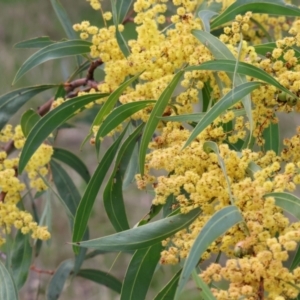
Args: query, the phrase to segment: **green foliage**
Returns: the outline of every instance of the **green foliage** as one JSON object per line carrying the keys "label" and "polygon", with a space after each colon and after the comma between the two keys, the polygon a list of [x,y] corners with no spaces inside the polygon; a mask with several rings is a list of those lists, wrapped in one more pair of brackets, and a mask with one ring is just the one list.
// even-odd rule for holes
{"label": "green foliage", "polygon": [[[291,192],[300,172],[295,153],[286,158],[281,150],[280,126],[277,122],[277,111],[290,112],[299,109],[299,89],[284,80],[278,80],[280,72],[264,65],[279,63],[285,71],[298,69],[298,61],[291,68],[284,53],[275,59],[272,53],[280,47],[274,42],[265,42],[274,32],[269,32],[253,17],[254,35],[261,43],[252,47],[258,56],[253,63],[247,55],[242,58],[243,47],[253,38],[244,29],[226,35],[233,43],[224,43],[220,36],[234,20],[238,22],[247,12],[296,17],[300,16],[300,9],[281,0],[238,0],[222,9],[222,3],[202,3],[190,13],[188,9],[172,20],[175,9],[169,2],[165,12],[159,6],[152,21],[139,22],[132,11],[142,9],[132,0],[111,0],[112,20],[106,15],[104,23],[112,26],[94,35],[95,28],[82,24],[75,27],[90,35],[88,40],[79,40],[67,13],[59,1],[51,0],[51,4],[68,39],[57,42],[45,36],[30,39],[16,44],[16,48],[34,48],[39,50],[28,58],[20,68],[13,80],[14,84],[29,71],[45,62],[70,56],[76,56],[77,64],[67,81],[17,89],[0,97],[0,138],[6,134],[10,137],[0,157],[0,180],[0,203],[5,208],[7,197],[11,196],[1,172],[5,169],[13,170],[14,185],[9,182],[8,187],[17,187],[21,178],[26,183],[27,191],[17,190],[21,200],[16,200],[7,210],[10,218],[10,210],[18,209],[18,218],[1,223],[6,237],[6,246],[2,247],[4,264],[0,260],[0,298],[6,300],[18,300],[18,292],[26,283],[34,253],[37,257],[42,250],[42,239],[33,242],[27,234],[33,226],[46,226],[51,234],[54,215],[52,201],[57,198],[68,219],[72,236],[71,243],[66,237],[67,247],[73,248],[74,256],[61,262],[51,278],[46,291],[46,300],[59,299],[68,280],[72,286],[75,276],[103,285],[120,295],[121,300],[140,300],[151,297],[156,300],[180,299],[183,290],[191,276],[199,290],[196,299],[215,300],[215,294],[224,288],[219,281],[205,278],[205,270],[201,269],[202,260],[211,254],[211,247],[221,248],[224,236],[234,239],[237,231],[242,240],[237,244],[240,256],[230,248],[231,253],[237,261],[237,271],[240,266],[239,258],[249,259],[260,256],[253,253],[253,244],[244,250],[244,243],[252,239],[263,243],[256,234],[255,239],[250,235],[252,218],[259,216],[261,225],[266,227],[264,215],[271,211],[278,217],[283,211],[300,220],[300,199]],[[77,131],[83,118],[89,127],[80,149],[90,140],[96,151],[93,166],[87,164],[83,152],[78,156],[59,145],[61,128]],[[132,255],[126,271],[116,276],[96,268],[82,268],[83,263],[98,256],[117,252]],[[24,104],[38,94],[55,87],[53,98],[37,110],[26,109],[19,120],[21,131],[12,133],[6,124]],[[133,181],[154,198],[133,227],[128,201],[140,213],[141,198],[131,195]],[[259,182],[256,198],[240,199],[234,192],[233,186],[240,182],[242,195],[245,177],[250,182]],[[157,270],[160,263],[179,264],[166,281],[153,291],[154,278],[161,276]],[[182,30],[182,35],[194,17],[199,18],[190,31],[190,39],[183,38],[181,51],[172,53],[172,37]],[[97,226],[90,224],[95,208],[95,201],[102,202],[111,231],[107,233],[99,216]],[[126,25],[134,20],[140,37],[146,33],[147,39],[135,45],[118,24]],[[192,162],[177,160],[185,153],[192,153],[213,163],[204,167]],[[37,165],[44,155],[34,156],[44,143],[54,149],[51,158],[42,165]],[[287,271],[291,273],[300,265],[300,249],[298,245]],[[10,167],[6,158],[15,148],[22,148],[14,166]],[[162,258],[164,253],[181,247],[185,248],[185,255],[177,253],[167,262]],[[106,57],[102,39],[107,33],[114,51]],[[281,171],[289,181],[284,188],[277,188],[275,178]],[[259,103],[253,102],[254,94],[264,89],[272,91]],[[203,173],[213,170],[217,174],[208,179],[207,190],[198,188],[205,179]],[[289,51],[296,60],[300,57],[299,46],[292,45],[280,50]],[[206,199],[208,191],[215,189],[221,192],[200,205],[194,198]],[[245,120],[245,132],[234,139],[240,120]],[[248,156],[254,161],[244,159],[241,165],[228,164],[229,158],[240,159]],[[268,234],[276,240],[284,234],[286,227]],[[300,282],[280,281],[282,286],[290,285],[298,291]],[[25,211],[32,206],[33,221],[26,222]],[[166,169],[163,164],[172,157],[175,168]],[[165,169],[162,173],[150,172],[151,164]],[[256,105],[270,109],[261,116],[255,109]],[[162,25],[164,12],[169,21],[182,25]],[[157,45],[167,37],[170,44],[161,49]],[[101,81],[94,72],[98,66],[103,67]],[[272,198],[275,206],[268,211],[265,207]],[[112,89],[108,83],[114,78],[118,86]],[[24,140],[24,147],[17,147],[17,140]],[[185,241],[179,239],[189,235],[194,239]],[[184,95],[188,89],[185,80],[194,88]],[[183,182],[184,176],[190,176],[190,183]],[[265,171],[268,159],[273,167]],[[187,41],[196,45],[191,52]],[[213,135],[216,128],[222,132],[219,136]],[[254,202],[262,200],[261,207],[257,208]],[[5,230],[14,225],[19,231]],[[157,96],[148,98],[147,90]],[[46,200],[40,210],[38,201]],[[238,43],[233,41],[235,34],[239,35]],[[269,293],[262,289],[261,298]],[[272,245],[267,245],[265,251],[271,251]],[[85,70],[86,77],[78,79]],[[150,56],[146,50],[147,46],[152,51]],[[229,177],[229,172],[237,172],[234,176]],[[177,66],[183,56],[186,60]],[[73,171],[79,179],[73,180]],[[173,69],[169,74],[166,65]],[[201,48],[201,54],[193,56]],[[92,116],[84,114],[88,109]],[[138,63],[131,58],[138,57]],[[32,239],[38,236],[32,232]],[[199,168],[203,174],[198,176]]]}

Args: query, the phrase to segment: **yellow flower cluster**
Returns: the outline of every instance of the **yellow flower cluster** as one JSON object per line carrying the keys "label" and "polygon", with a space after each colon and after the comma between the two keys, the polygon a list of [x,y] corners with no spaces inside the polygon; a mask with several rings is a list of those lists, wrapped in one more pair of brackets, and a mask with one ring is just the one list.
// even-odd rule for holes
{"label": "yellow flower cluster", "polygon": [[[280,300],[297,296],[299,291],[287,283],[300,284],[298,268],[291,272],[282,265],[288,259],[288,251],[294,250],[299,238],[300,222],[291,223],[276,204],[274,198],[266,196],[271,192],[293,191],[300,182],[299,131],[294,137],[284,140],[285,148],[279,157],[273,152],[255,152],[245,148],[239,152],[230,149],[228,143],[233,145],[244,140],[249,132],[249,120],[235,112],[242,108],[242,103],[238,103],[217,118],[186,148],[182,149],[191,133],[179,122],[160,122],[157,129],[159,133],[149,145],[151,152],[146,156],[145,174],[135,176],[139,189],[144,189],[151,183],[155,192],[154,205],[166,204],[169,195],[176,198],[175,206],[184,214],[197,207],[201,208],[202,215],[188,227],[162,242],[166,248],[161,254],[161,264],[174,264],[187,257],[196,237],[214,213],[233,203],[240,209],[245,221],[245,226],[237,225],[216,240],[199,259],[206,260],[213,253],[221,252],[234,259],[229,259],[225,267],[215,263],[200,275],[206,282],[227,280],[231,283],[228,291],[212,290],[218,299],[256,299],[263,285],[269,300]],[[74,29],[80,32],[83,39],[90,37],[92,42],[91,56],[102,60],[105,64],[105,77],[98,87],[99,92],[112,92],[128,77],[141,73],[139,82],[125,90],[119,100],[122,104],[149,99],[158,99],[178,70],[188,65],[198,65],[215,58],[206,46],[198,41],[192,33],[192,29],[202,29],[202,22],[194,11],[203,1],[189,0],[173,0],[175,14],[166,18],[167,0],[136,0],[134,5],[137,39],[127,41],[130,53],[125,59],[115,37],[116,27],[111,26],[97,30],[86,21],[74,25]],[[248,12],[243,15],[237,15],[232,23],[224,28],[224,32],[219,37],[236,58],[253,65],[265,71],[294,93],[295,97],[280,92],[273,86],[263,84],[251,94],[254,130],[252,134],[257,145],[264,149],[263,131],[271,125],[278,123],[277,111],[288,112],[300,110],[300,104],[297,98],[300,90],[300,69],[294,46],[300,46],[300,21],[296,20],[290,25],[285,17],[271,17],[266,14],[255,14]],[[192,113],[196,105],[201,105],[201,91],[205,86],[210,89],[211,103],[215,103],[231,90],[233,83],[225,72],[192,71],[184,73],[184,77],[164,113],[169,116]],[[264,41],[269,31],[273,32],[277,40],[275,49],[263,58],[257,53],[254,46]],[[152,110],[151,106],[133,115],[132,119],[146,122]],[[203,146],[206,141],[213,141],[218,145],[220,155],[205,152]],[[225,9],[235,1],[218,1]],[[100,1],[90,1],[94,9],[100,9]],[[226,175],[219,165],[220,157],[225,163]],[[153,170],[159,170],[161,175],[154,175]],[[124,27],[121,23],[118,28],[121,33]],[[111,15],[106,14],[105,19],[109,19]],[[93,128],[95,134],[99,128]]]}
{"label": "yellow flower cluster", "polygon": [[[32,238],[46,240],[50,238],[50,234],[46,227],[39,226],[33,219],[30,213],[22,210],[17,206],[22,197],[21,194],[25,189],[25,184],[20,181],[17,173],[17,169],[19,161],[19,157],[9,158],[5,151],[0,151],[0,189],[1,193],[0,210],[0,226],[4,234],[10,232],[12,226],[18,229],[20,229],[23,234],[31,233]],[[48,172],[47,165],[50,161],[53,150],[51,146],[44,144],[42,144],[31,158],[25,169],[30,180],[30,187],[40,191],[47,189],[47,187],[39,175],[45,176]],[[13,129],[12,125],[6,125],[0,132],[0,142],[7,142],[13,139],[15,148],[22,149],[25,142],[25,138],[22,131],[21,127],[17,126]],[[0,236],[0,245],[6,242],[4,238]]]}

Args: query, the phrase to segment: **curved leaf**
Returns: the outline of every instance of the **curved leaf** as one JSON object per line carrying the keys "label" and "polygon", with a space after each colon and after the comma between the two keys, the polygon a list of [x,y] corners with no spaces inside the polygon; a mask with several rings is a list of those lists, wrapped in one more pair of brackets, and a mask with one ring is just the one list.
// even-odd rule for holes
{"label": "curved leaf", "polygon": [[237,0],[231,5],[221,14],[212,21],[211,26],[212,29],[222,25],[234,19],[236,15],[245,13],[249,11],[253,13],[264,13],[273,15],[288,16],[299,16],[300,12],[300,9],[295,6],[288,4],[281,0]]}
{"label": "curved leaf", "polygon": [[77,274],[77,276],[79,276],[105,286],[109,288],[118,293],[120,293],[121,292],[122,284],[120,281],[113,276],[105,272],[99,270],[89,269],[81,269]]}
{"label": "curved leaf", "polygon": [[[92,135],[94,126],[99,126],[102,122],[105,116],[107,116],[111,111],[126,88],[132,84],[140,75],[140,73],[130,79],[121,84],[115,91],[110,94],[108,98],[102,106],[95,118],[90,129],[89,135],[88,135],[83,143],[84,144],[87,139]],[[100,141],[96,139],[96,148],[99,153],[100,145]]]}
{"label": "curved leaf", "polygon": [[69,259],[62,262],[57,269],[51,279],[47,288],[46,294],[47,300],[57,300],[59,297],[63,289],[65,283],[67,279],[73,270],[74,264],[73,260]]}
{"label": "curved leaf", "polygon": [[145,127],[140,146],[139,157],[139,166],[141,175],[144,175],[144,170],[145,158],[148,146],[149,143],[154,133],[159,122],[158,117],[161,117],[174,91],[184,71],[179,71],[173,78],[172,80],[166,88],[162,93],[156,103],[150,115]]}
{"label": "curved leaf", "polygon": [[160,253],[163,248],[160,242],[150,247],[142,249],[136,251],[131,260],[126,273],[122,288],[120,300],[128,300],[145,299],[152,278],[160,258]]}
{"label": "curved leaf", "polygon": [[194,269],[198,263],[201,257],[211,244],[214,241],[232,227],[238,223],[243,221],[243,217],[240,212],[236,206],[228,206],[216,212],[209,220],[204,226],[199,234],[196,239],[192,247],[184,264],[182,272],[180,277],[176,294],[174,300],[178,299],[180,293],[187,282]]}
{"label": "curved leaf", "polygon": [[51,38],[44,36],[42,37],[38,37],[23,41],[18,43],[14,45],[14,48],[43,48],[52,44],[56,42],[49,39]]}
{"label": "curved leaf", "polygon": [[295,217],[299,220],[300,220],[300,198],[299,198],[292,194],[284,192],[273,192],[264,195],[265,199],[267,197],[274,197],[275,199],[275,204],[280,207],[285,211],[289,213]]}
{"label": "curved leaf", "polygon": [[178,214],[174,216],[170,217],[141,226],[100,238],[76,243],[76,245],[83,247],[92,248],[100,250],[119,251],[132,250],[136,250],[148,247],[158,243],[168,237],[180,230],[187,227],[190,224],[199,216],[200,212],[198,208],[193,210],[186,214]]}
{"label": "curved leaf", "polygon": [[3,300],[18,300],[18,295],[17,290],[12,277],[10,273],[5,267],[1,261],[0,262],[0,299]]}
{"label": "curved leaf", "polygon": [[33,154],[37,149],[50,134],[56,128],[63,124],[75,114],[78,109],[82,108],[89,103],[103,97],[107,96],[107,94],[89,94],[87,95],[79,96],[66,101],[56,108],[47,113],[44,117],[40,119],[32,129],[29,134],[26,141],[21,154],[19,164],[19,173],[22,173],[29,160]]}
{"label": "curved leaf", "polygon": [[139,137],[144,124],[141,124],[126,140],[120,148],[116,160],[114,168],[106,186],[103,193],[103,199],[104,205],[107,215],[110,220],[116,231],[121,231],[129,229],[129,225],[127,219],[123,197],[122,186],[123,182],[123,178],[125,173],[135,146]]}
{"label": "curved leaf", "polygon": [[173,300],[176,292],[177,286],[180,276],[182,269],[180,269],[167,284],[157,295],[154,299],[155,300]]}
{"label": "curved leaf", "polygon": [[[127,127],[120,135],[118,138],[106,152],[90,180],[87,186],[83,196],[78,206],[75,217],[74,224],[72,241],[77,242],[81,240],[86,230],[88,221],[96,198],[102,183],[107,173],[118,150],[121,142],[125,134]],[[78,247],[73,247],[75,254],[78,250]]]}
{"label": "curved leaf", "polygon": [[200,296],[201,294],[202,299],[209,300],[216,300],[216,299],[212,293],[209,287],[203,282],[202,278],[199,277],[196,271],[196,269],[194,269],[192,273],[192,276],[194,280],[197,285],[197,287],[200,291]]}
{"label": "curved leaf", "polygon": [[41,117],[34,111],[35,110],[29,109],[22,115],[20,123],[24,135],[26,138],[33,127],[40,119]]}
{"label": "curved leaf", "polygon": [[12,116],[29,100],[36,95],[40,93],[56,86],[58,85],[41,85],[39,86],[34,86],[22,88],[16,90],[3,95],[0,98],[0,131]]}
{"label": "curved leaf", "polygon": [[68,208],[67,214],[72,213],[70,214],[74,217],[76,213],[77,208],[80,201],[81,197],[73,181],[68,174],[59,164],[54,161],[51,161],[50,166],[53,177],[53,181],[60,196],[64,203],[64,207]]}
{"label": "curved leaf", "polygon": [[196,137],[222,113],[236,103],[242,98],[246,95],[250,93],[255,89],[259,87],[260,83],[258,82],[247,82],[240,85],[233,89],[228,93],[213,106],[199,122],[194,129],[191,134],[184,146],[184,148],[188,146]]}
{"label": "curved leaf", "polygon": [[273,150],[278,156],[280,153],[280,148],[279,131],[279,127],[278,123],[275,124],[271,123],[263,132],[263,137],[265,140],[265,142],[262,148],[265,152],[271,150]]}
{"label": "curved leaf", "polygon": [[[266,56],[266,55],[269,51],[271,54],[273,50],[277,47],[275,42],[269,42],[271,43],[267,43],[256,45],[254,46],[256,53],[260,54],[261,55]],[[291,47],[295,52],[295,57],[299,57],[300,56],[300,52],[299,48],[295,47]],[[283,59],[283,57],[278,58],[281,59]]]}
{"label": "curved leaf", "polygon": [[[273,77],[263,70],[244,62],[239,62],[237,69],[237,73],[253,77],[259,79],[268,83],[276,87],[280,90],[294,97],[296,96],[289,90],[283,86]],[[235,71],[236,61],[232,60],[224,60],[219,59],[211,61],[205,62],[198,66],[190,66],[185,69],[186,71],[199,70],[206,70],[223,71],[232,73]]]}
{"label": "curved leaf", "polygon": [[90,178],[89,170],[80,158],[71,152],[65,149],[59,148],[53,148],[54,151],[52,157],[66,164],[77,172],[85,181],[87,183],[89,182]]}
{"label": "curved leaf", "polygon": [[204,28],[204,29],[206,32],[210,32],[210,22],[211,18],[217,15],[218,15],[218,13],[214,11],[208,10],[200,10],[198,14],[198,16],[201,20],[203,24]]}
{"label": "curved leaf", "polygon": [[58,42],[45,47],[41,49],[28,58],[21,67],[18,71],[13,81],[13,84],[19,80],[23,75],[33,68],[47,61],[60,58],[69,56],[82,54],[90,52],[90,46],[93,44],[89,42],[81,40],[71,40],[69,41]]}
{"label": "curved leaf", "polygon": [[132,6],[133,2],[133,0],[118,0],[117,11],[117,19],[119,24],[122,24],[126,17],[129,11]]}
{"label": "curved leaf", "polygon": [[[119,13],[117,7],[120,8],[120,4],[118,0],[118,5],[116,0],[111,0],[111,6],[112,10],[113,20],[116,30],[116,38],[120,49],[125,57],[128,57],[131,53],[126,41],[125,40],[121,32],[119,31],[118,26],[120,23],[119,17]],[[121,5],[123,4],[122,2]]]}
{"label": "curved leaf", "polygon": [[66,34],[69,39],[76,39],[77,37],[77,35],[73,28],[73,25],[70,20],[65,10],[61,4],[58,0],[50,0],[51,3],[54,11],[55,11],[56,15],[60,22]]}
{"label": "curved leaf", "polygon": [[114,129],[120,124],[135,113],[149,105],[156,103],[156,101],[154,100],[144,100],[146,101],[142,101],[127,103],[116,108],[106,117],[99,129],[96,136],[96,140],[98,140],[102,137],[106,136],[110,131]]}
{"label": "curved leaf", "polygon": [[[224,43],[223,43],[217,38],[210,33],[199,30],[192,30],[195,37],[209,49],[216,59],[222,59],[235,60],[234,56]],[[253,126],[252,110],[251,103],[251,99],[249,95],[243,97],[242,102],[248,118],[250,126],[250,131],[252,134]],[[228,75],[231,79],[237,86],[248,81],[245,76],[240,74],[236,74],[235,79],[230,72]]]}
{"label": "curved leaf", "polygon": [[[206,112],[202,112],[200,113],[195,113],[179,115],[172,116],[160,117],[159,119],[167,121],[180,122],[199,122],[206,114]],[[230,111],[233,111],[236,117],[240,116],[245,115],[245,110],[243,109],[234,109]]]}
{"label": "curved leaf", "polygon": [[15,238],[12,249],[13,250],[11,258],[11,265],[12,273],[16,286],[18,290],[23,286],[26,281],[31,263],[32,253],[32,249],[29,240],[29,236],[21,233],[21,231],[18,231]]}

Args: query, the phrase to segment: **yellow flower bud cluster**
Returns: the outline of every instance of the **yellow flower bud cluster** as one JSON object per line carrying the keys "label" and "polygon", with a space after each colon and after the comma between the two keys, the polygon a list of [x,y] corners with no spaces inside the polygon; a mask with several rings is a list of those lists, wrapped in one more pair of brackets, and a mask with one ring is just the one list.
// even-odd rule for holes
{"label": "yellow flower bud cluster", "polygon": [[260,288],[269,293],[266,299],[273,300],[280,299],[283,294],[286,298],[282,299],[294,299],[299,293],[297,289],[287,282],[296,285],[300,283],[300,268],[298,267],[291,272],[282,263],[288,259],[288,251],[296,250],[297,244],[300,240],[300,230],[294,230],[286,233],[278,238],[268,238],[266,241],[266,249],[261,251],[255,256],[249,256],[236,259],[228,259],[224,268],[219,264],[212,264],[204,271],[199,276],[208,284],[212,282],[216,283],[224,279],[230,282],[229,288],[226,291],[213,288],[212,291],[216,299],[238,299],[242,296],[245,299],[256,299],[252,298],[259,293]]}
{"label": "yellow flower bud cluster", "polygon": [[[4,234],[10,232],[12,226],[20,230],[24,234],[30,233],[32,238],[46,240],[50,238],[50,234],[46,227],[39,226],[33,219],[30,213],[26,211],[22,211],[17,205],[22,198],[21,193],[23,193],[25,189],[25,184],[20,181],[17,171],[19,161],[19,157],[9,158],[6,152],[2,151],[0,153],[0,196],[0,222],[1,232]],[[39,175],[45,176],[48,172],[47,165],[50,161],[53,150],[51,146],[44,144],[42,144],[31,158],[26,167],[31,187],[39,191],[46,189],[47,187]],[[0,132],[0,142],[7,142],[13,139],[14,145],[17,149],[22,149],[25,142],[25,139],[20,124],[14,128],[10,125],[6,125]],[[4,243],[5,239],[0,236],[0,245]]]}

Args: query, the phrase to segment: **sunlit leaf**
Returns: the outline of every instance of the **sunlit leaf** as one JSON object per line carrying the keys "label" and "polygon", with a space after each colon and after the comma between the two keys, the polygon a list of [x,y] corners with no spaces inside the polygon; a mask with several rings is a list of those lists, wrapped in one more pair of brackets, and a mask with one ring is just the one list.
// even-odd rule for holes
{"label": "sunlit leaf", "polygon": [[[294,97],[296,96],[289,90],[283,86],[273,77],[263,70],[259,69],[259,68],[244,62],[239,62],[239,63],[236,69],[236,72],[240,74],[250,76],[259,79],[268,83],[276,87],[280,90]],[[230,60],[216,59],[216,60],[205,62],[200,65],[196,66],[190,66],[185,69],[186,71],[201,70],[226,71],[225,72],[233,73],[235,70],[236,62],[235,60]]]}
{"label": "sunlit leaf", "polygon": [[107,96],[107,94],[88,94],[82,96],[76,97],[66,101],[54,109],[49,112],[35,124],[27,138],[20,157],[19,166],[18,170],[21,174],[29,160],[34,153],[43,142],[52,132],[55,129],[66,122],[69,119],[74,116],[78,109],[82,108],[89,103],[96,100]]}
{"label": "sunlit leaf", "polygon": [[13,81],[13,85],[26,73],[30,70],[39,65],[47,61],[64,57],[82,54],[91,52],[90,51],[91,42],[86,41],[82,40],[72,40],[68,41],[58,42],[45,47],[41,49],[28,58],[21,67],[18,71]]}
{"label": "sunlit leaf", "polygon": [[227,109],[234,105],[236,103],[242,98],[246,95],[251,93],[255,89],[259,87],[260,83],[258,82],[246,82],[234,88],[215,104],[206,114],[199,122],[192,132],[190,136],[184,146],[187,147],[205,128],[209,125],[220,115]]}
{"label": "sunlit leaf", "polygon": [[150,115],[145,127],[141,142],[139,156],[139,166],[141,175],[144,175],[144,170],[145,158],[148,146],[149,143],[154,133],[159,122],[158,117],[161,117],[180,79],[184,71],[179,71],[173,78],[172,80],[166,88],[162,93],[156,103]]}
{"label": "sunlit leaf", "polygon": [[221,14],[212,21],[211,26],[212,29],[222,25],[230,21],[234,20],[235,16],[239,14],[244,14],[249,11],[253,13],[264,13],[272,15],[287,16],[299,16],[300,12],[300,9],[297,7],[286,3],[282,0],[237,0],[231,5]]}
{"label": "sunlit leaf", "polygon": [[[199,30],[193,30],[193,35],[210,50],[213,55],[216,59],[235,60],[234,56],[224,43],[221,42],[218,38],[207,32]],[[251,104],[252,104],[250,96],[246,95],[241,99],[249,121],[250,127],[250,131],[252,134],[253,127],[252,108]],[[246,76],[241,74],[237,74],[235,78],[235,84],[240,85],[243,83],[247,82]],[[233,80],[233,76],[230,72],[228,75],[232,81]]]}
{"label": "sunlit leaf", "polygon": [[199,260],[203,254],[208,248],[218,237],[222,236],[225,232],[238,223],[243,221],[243,217],[240,212],[236,206],[228,206],[216,212],[202,228],[200,233],[195,240],[186,260],[185,260],[182,272],[180,277],[176,294],[174,300],[178,299],[181,292],[199,261]]}
{"label": "sunlit leaf", "polygon": [[180,230],[187,227],[190,224],[199,216],[200,212],[198,208],[193,210],[186,214],[180,214],[157,221],[141,226],[100,238],[76,243],[77,246],[92,248],[100,250],[121,251],[132,250],[136,250],[148,247],[158,243],[168,237]]}
{"label": "sunlit leaf", "polygon": [[218,15],[218,13],[214,11],[208,10],[200,10],[198,14],[198,16],[201,20],[203,24],[204,28],[204,29],[206,32],[210,32],[210,21],[214,16]]}

